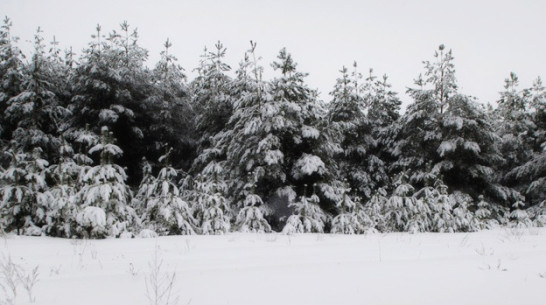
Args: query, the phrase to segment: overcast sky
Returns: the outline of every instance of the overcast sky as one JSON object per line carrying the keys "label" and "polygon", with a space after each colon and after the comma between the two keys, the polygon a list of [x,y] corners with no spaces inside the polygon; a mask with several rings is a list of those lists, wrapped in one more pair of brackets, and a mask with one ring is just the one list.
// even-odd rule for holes
{"label": "overcast sky", "polygon": [[503,88],[503,81],[512,70],[517,73],[523,87],[528,87],[537,76],[546,77],[546,0],[492,1],[469,0],[450,1],[430,0],[396,1],[318,0],[236,1],[190,0],[159,0],[151,1],[129,0],[102,0],[86,1],[64,0],[0,0],[0,12],[13,20],[13,32],[21,38],[21,48],[27,51],[36,28],[40,25],[48,42],[55,35],[62,47],[73,46],[75,51],[81,51],[88,43],[97,23],[101,24],[104,31],[119,29],[119,23],[125,20],[139,29],[141,46],[149,50],[151,64],[155,62],[166,38],[170,38],[173,43],[173,52],[191,77],[205,45],[211,47],[220,39],[228,49],[226,62],[236,69],[251,39],[258,42],[257,52],[263,59],[262,63],[266,68],[266,78],[272,75],[270,64],[282,47],[286,47],[299,65],[301,71],[311,73],[307,79],[310,87],[319,89],[323,98],[328,99],[341,67],[357,61],[363,74],[371,67],[378,74],[387,74],[394,88],[406,103],[410,100],[404,93],[419,73],[423,72],[422,60],[432,60],[434,51],[442,43],[453,50],[457,77],[461,92],[477,97],[482,102],[494,102]]}

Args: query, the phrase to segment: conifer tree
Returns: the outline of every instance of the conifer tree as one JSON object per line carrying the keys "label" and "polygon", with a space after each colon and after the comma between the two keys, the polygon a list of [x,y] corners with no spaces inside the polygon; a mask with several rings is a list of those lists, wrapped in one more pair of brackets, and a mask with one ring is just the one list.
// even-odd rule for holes
{"label": "conifer tree", "polygon": [[338,209],[340,210],[338,215],[333,218],[332,222],[331,233],[352,234],[358,234],[364,232],[364,226],[360,223],[356,213],[357,209],[357,203],[352,200],[349,195],[350,189],[346,186],[341,197],[341,199],[337,204]]}
{"label": "conifer tree", "polygon": [[223,61],[226,54],[226,49],[219,40],[215,45],[214,51],[210,51],[205,48],[204,53],[201,57],[200,64],[197,69],[198,75],[191,84],[192,98],[192,105],[196,113],[196,122],[197,136],[199,140],[199,152],[211,146],[211,138],[224,129],[233,111],[233,106],[231,82],[230,77],[226,74],[232,68]]}
{"label": "conifer tree", "polygon": [[123,152],[118,146],[114,144],[113,134],[107,127],[103,127],[100,142],[93,146],[89,151],[90,154],[98,153],[100,157],[100,164],[90,168],[81,178],[80,182],[83,186],[79,195],[82,206],[82,210],[77,217],[77,221],[82,235],[91,238],[103,238],[107,236],[117,237],[129,229],[136,219],[135,211],[128,204],[131,199],[131,191],[125,183],[127,176],[123,168],[114,163],[114,159],[120,156]]}
{"label": "conifer tree", "polygon": [[193,212],[191,206],[187,202],[183,200],[179,189],[175,183],[175,180],[178,175],[177,171],[170,165],[169,157],[173,149],[169,149],[159,160],[163,165],[157,177],[150,183],[146,193],[147,199],[143,220],[143,225],[148,227],[156,232],[160,235],[186,235],[195,234],[195,220],[193,217]]}
{"label": "conifer tree", "polygon": [[238,206],[242,206],[237,216],[235,225],[241,232],[264,233],[271,232],[271,227],[264,218],[264,204],[262,199],[260,196],[256,195],[254,190],[256,179],[254,173],[249,173],[249,175],[245,193],[244,201]]}
{"label": "conifer tree", "polygon": [[57,164],[52,165],[49,169],[50,176],[53,181],[53,185],[50,190],[51,197],[48,203],[48,208],[46,214],[46,224],[43,229],[47,235],[69,238],[76,234],[74,231],[77,225],[76,218],[80,208],[77,195],[79,191],[77,183],[83,168],[73,159],[74,153],[72,146],[63,138],[59,153],[59,160]]}
{"label": "conifer tree", "polygon": [[22,59],[25,57],[17,46],[19,38],[11,34],[12,21],[6,16],[0,29],[0,114],[2,114],[0,117],[0,144],[7,145],[11,139],[12,132],[14,129],[14,122],[9,120],[4,114],[9,105],[8,101],[21,92],[21,87],[23,80],[23,64]]}
{"label": "conifer tree", "polygon": [[377,146],[377,142],[372,133],[372,125],[365,112],[367,100],[373,100],[373,90],[368,83],[373,82],[374,77],[370,76],[366,86],[363,90],[360,83],[362,76],[357,72],[356,62],[354,66],[355,70],[350,78],[346,67],[341,70],[342,76],[338,79],[334,90],[330,94],[334,97],[330,104],[329,115],[330,127],[340,142],[341,152],[337,154],[336,159],[342,179],[347,179],[354,194],[367,200],[371,197],[373,192],[387,180],[384,163],[374,154]]}
{"label": "conifer tree", "polygon": [[[330,218],[319,206],[320,199],[313,190],[313,194],[310,196],[301,195],[297,201],[290,203],[290,207],[294,209],[294,211],[292,215],[288,217],[287,221],[282,231],[284,234],[307,233],[324,233],[325,226],[329,223]],[[315,190],[317,185],[312,185]],[[307,185],[303,186],[307,189]]]}

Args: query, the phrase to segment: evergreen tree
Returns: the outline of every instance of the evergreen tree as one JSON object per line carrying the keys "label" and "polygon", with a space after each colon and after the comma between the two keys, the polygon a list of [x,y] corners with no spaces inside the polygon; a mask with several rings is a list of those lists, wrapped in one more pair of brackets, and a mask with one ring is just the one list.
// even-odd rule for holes
{"label": "evergreen tree", "polygon": [[340,201],[336,204],[340,211],[338,215],[333,218],[332,222],[331,233],[352,234],[358,234],[364,232],[364,227],[359,221],[359,219],[356,213],[357,210],[356,205],[359,204],[355,202],[349,197],[350,188],[346,187],[345,188]]}
{"label": "evergreen tree", "polygon": [[11,139],[11,135],[14,128],[14,122],[9,120],[4,114],[9,105],[8,101],[20,93],[23,80],[23,64],[22,59],[25,57],[17,46],[18,37],[12,36],[11,31],[12,22],[9,18],[5,17],[0,28],[0,115],[0,145],[7,145]]}
{"label": "evergreen tree", "polygon": [[435,54],[436,62],[425,61],[426,72],[424,81],[421,77],[415,82],[421,87],[407,91],[415,100],[397,125],[393,126],[396,143],[391,153],[400,159],[393,164],[393,168],[408,168],[412,170],[411,182],[418,187],[422,187],[427,173],[427,164],[431,162],[434,174],[443,176],[448,187],[455,191],[460,191],[476,197],[481,194],[497,198],[505,198],[506,194],[493,180],[493,166],[502,159],[495,145],[497,139],[490,121],[483,109],[479,107],[473,99],[458,92],[454,74],[452,51],[444,52],[445,48],[442,44]]}
{"label": "evergreen tree", "polygon": [[530,89],[525,90],[524,96],[526,108],[524,113],[521,109],[517,115],[518,120],[510,120],[510,118],[505,118],[506,124],[511,130],[506,131],[502,138],[504,151],[509,164],[507,167],[508,171],[505,177],[505,181],[508,185],[516,187],[521,193],[525,194],[528,204],[531,206],[544,203],[546,198],[546,90],[539,77]]}
{"label": "evergreen tree", "polygon": [[46,182],[46,170],[48,165],[47,161],[41,158],[41,152],[40,148],[35,148],[32,153],[26,153],[18,149],[11,145],[7,153],[10,155],[11,161],[8,167],[2,171],[2,180],[0,192],[2,196],[1,206],[2,222],[2,226],[5,231],[9,231],[16,230],[17,234],[34,235],[39,235],[42,233],[41,228],[45,220],[45,214],[47,210],[47,205],[50,199]]}
{"label": "evergreen tree", "polygon": [[50,190],[51,197],[48,203],[48,208],[46,214],[46,224],[43,229],[47,235],[70,238],[75,234],[74,230],[77,225],[75,220],[80,208],[77,195],[79,191],[77,183],[83,168],[73,158],[74,152],[72,146],[64,139],[62,139],[62,144],[60,148],[58,164],[52,165],[49,169],[50,176],[53,181],[53,185]]}
{"label": "evergreen tree", "polygon": [[[329,115],[330,127],[341,143],[341,152],[337,154],[336,158],[340,173],[338,173],[343,179],[347,179],[354,194],[368,200],[376,189],[388,180],[385,171],[385,164],[372,152],[376,151],[377,142],[372,133],[372,124],[365,114],[366,100],[373,100],[373,88],[365,87],[365,95],[361,94],[362,90],[360,83],[362,77],[356,70],[356,62],[354,66],[355,70],[350,78],[345,67],[341,70],[342,76],[338,79],[334,90],[330,94],[334,97],[330,104]],[[370,76],[369,81],[373,82],[374,77]]]}
{"label": "evergreen tree", "polygon": [[[294,209],[293,214],[288,219],[282,231],[284,234],[307,233],[324,233],[324,230],[330,218],[319,206],[320,199],[313,190],[313,194],[309,197],[304,195],[300,196],[296,202],[290,203],[290,207]],[[314,185],[312,189],[316,189],[316,185]],[[307,189],[307,184],[303,186]]]}
{"label": "evergreen tree", "polygon": [[164,50],[160,52],[161,57],[152,72],[152,78],[153,82],[150,94],[146,101],[146,115],[150,117],[150,121],[144,125],[144,133],[150,137],[147,141],[149,148],[148,153],[152,152],[151,156],[157,159],[156,155],[161,153],[160,149],[165,143],[173,148],[171,162],[175,162],[174,166],[188,168],[193,156],[194,142],[194,135],[192,134],[194,122],[194,112],[189,102],[190,98],[189,90],[186,85],[186,76],[182,67],[177,62],[177,58],[171,54],[172,43],[168,40],[164,44]]}
{"label": "evergreen tree", "polygon": [[238,206],[242,206],[236,218],[236,226],[240,232],[264,233],[271,232],[271,227],[264,218],[264,204],[260,196],[256,195],[254,191],[256,179],[254,173],[249,173],[248,183],[247,184],[245,197],[243,203]]}
{"label": "evergreen tree", "polygon": [[223,180],[223,167],[219,164],[212,162],[203,170],[203,175],[199,175],[196,180],[194,188],[198,212],[198,218],[200,221],[202,234],[209,235],[215,234],[215,235],[228,233],[231,227],[230,218],[230,203],[224,195],[227,189],[227,185]]}
{"label": "evergreen tree", "polygon": [[8,100],[8,106],[5,112],[5,117],[12,122],[16,128],[13,132],[12,137],[17,140],[14,143],[26,151],[29,152],[38,147],[43,151],[45,159],[51,162],[56,160],[56,155],[61,144],[58,134],[59,129],[58,124],[61,120],[65,119],[68,113],[66,109],[60,105],[55,95],[52,91],[51,76],[51,65],[47,60],[44,49],[43,40],[41,36],[41,31],[39,27],[35,35],[33,56],[29,64],[24,67],[21,88],[21,92]]}
{"label": "evergreen tree", "polygon": [[195,234],[195,222],[192,209],[188,203],[182,199],[180,191],[174,182],[178,174],[176,170],[171,167],[169,159],[172,150],[168,150],[159,160],[163,165],[157,177],[148,187],[146,193],[147,200],[143,219],[144,225],[149,227],[160,235],[175,235],[182,234],[184,235]]}
{"label": "evergreen tree", "polygon": [[103,238],[107,236],[112,236],[117,237],[126,231],[130,229],[130,225],[136,220],[136,215],[133,209],[129,205],[131,197],[131,191],[125,183],[127,176],[122,168],[118,165],[114,163],[114,158],[121,156],[123,152],[118,146],[114,144],[113,134],[107,127],[103,127],[100,142],[93,146],[89,151],[90,154],[98,153],[100,156],[100,164],[90,168],[81,178],[80,182],[83,186],[79,194],[82,205],[82,210],[77,217],[77,221],[84,236],[91,238]]}
{"label": "evergreen tree", "polygon": [[233,111],[233,106],[231,82],[230,78],[226,73],[232,68],[223,61],[226,54],[226,49],[221,42],[216,42],[214,51],[209,51],[205,48],[204,53],[201,57],[200,64],[197,69],[198,75],[191,84],[192,98],[192,105],[196,113],[196,120],[197,136],[199,140],[199,152],[211,146],[211,138],[224,129]]}
{"label": "evergreen tree", "polygon": [[118,162],[122,165],[126,166],[132,182],[138,183],[140,176],[138,165],[141,158],[145,154],[149,140],[144,133],[145,128],[150,122],[151,112],[148,112],[150,91],[150,75],[143,65],[147,57],[147,51],[138,46],[138,35],[136,31],[131,32],[128,24],[124,21],[121,25],[121,32],[112,31],[106,38],[102,33],[101,27],[97,26],[94,40],[84,52],[81,62],[74,73],[74,94],[71,105],[73,128],[80,129],[88,125],[92,127],[92,131],[98,134],[100,126],[106,126],[117,135],[124,135],[118,139],[120,147],[125,152]]}

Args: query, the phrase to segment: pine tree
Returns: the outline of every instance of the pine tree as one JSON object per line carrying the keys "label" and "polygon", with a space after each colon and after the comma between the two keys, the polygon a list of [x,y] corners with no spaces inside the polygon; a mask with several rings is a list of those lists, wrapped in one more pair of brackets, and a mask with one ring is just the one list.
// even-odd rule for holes
{"label": "pine tree", "polygon": [[[313,190],[313,194],[309,197],[304,195],[300,196],[296,202],[290,203],[290,207],[294,209],[293,214],[288,219],[282,231],[284,234],[307,233],[324,233],[325,226],[329,221],[329,217],[319,206],[320,199]],[[314,185],[312,189],[316,189],[316,185]],[[303,186],[307,189],[307,184]]]}
{"label": "pine tree", "polygon": [[148,53],[138,45],[138,34],[136,30],[132,31],[125,21],[120,25],[121,32],[112,31],[106,38],[103,34],[101,27],[97,25],[96,34],[92,35],[93,40],[84,52],[81,62],[77,67],[74,73],[74,94],[70,108],[73,114],[71,123],[74,129],[82,129],[87,125],[91,126],[93,132],[100,134],[99,126],[106,126],[117,135],[123,135],[119,140],[119,146],[125,152],[118,162],[122,165],[126,166],[132,183],[138,183],[141,177],[138,165],[140,160],[148,148],[155,149],[149,145],[150,139],[145,136],[154,137],[144,133],[145,127],[149,126],[151,113],[147,109],[150,105],[150,74],[144,66]]}
{"label": "pine tree", "polygon": [[525,205],[524,201],[525,199],[524,197],[520,197],[512,206],[514,208],[510,214],[510,225],[515,228],[522,229],[532,227],[532,222],[528,215],[527,211],[522,209]]}
{"label": "pine tree", "polygon": [[185,197],[194,198],[197,206],[197,219],[200,221],[201,233],[207,235],[213,235],[224,234],[230,231],[231,225],[230,217],[231,215],[230,203],[225,196],[227,189],[227,185],[223,178],[224,168],[221,163],[211,162],[204,168],[203,173],[198,176],[191,188],[187,183],[183,186],[191,190],[190,195]]}
{"label": "pine tree", "polygon": [[235,225],[238,230],[242,232],[263,233],[271,232],[271,227],[264,218],[264,203],[261,197],[255,194],[254,189],[255,187],[256,177],[255,173],[249,173],[249,177],[247,183],[244,201],[238,206],[242,206],[237,216]]}
{"label": "pine tree", "polygon": [[330,125],[336,137],[340,139],[341,151],[336,157],[337,163],[341,172],[337,174],[349,182],[354,194],[368,201],[375,189],[386,183],[387,178],[383,161],[372,153],[376,151],[377,143],[372,132],[372,125],[365,112],[367,100],[373,100],[373,90],[368,83],[374,80],[373,74],[368,79],[367,86],[362,89],[360,83],[362,76],[357,72],[355,62],[354,66],[355,70],[351,79],[345,66],[341,71],[342,76],[338,79],[334,90],[330,93],[333,97],[328,114]]}
{"label": "pine tree", "polygon": [[226,49],[219,40],[215,45],[214,51],[209,51],[205,48],[204,53],[201,57],[200,64],[197,69],[198,75],[191,84],[192,98],[192,105],[196,112],[196,121],[197,135],[199,143],[199,152],[211,146],[211,138],[224,129],[233,111],[233,106],[231,82],[230,77],[226,74],[232,68],[223,61],[226,54]]}
{"label": "pine tree", "polygon": [[506,124],[511,130],[506,131],[502,138],[504,151],[509,164],[505,167],[508,171],[505,176],[505,181],[508,185],[516,187],[521,193],[525,194],[527,201],[530,206],[546,203],[546,94],[546,90],[539,77],[530,89],[525,90],[523,97],[525,100],[525,113],[523,110],[515,111],[519,119],[513,120],[509,118],[505,118]]}
{"label": "pine tree", "polygon": [[114,159],[120,156],[123,152],[118,146],[114,144],[113,134],[107,127],[103,127],[100,142],[93,146],[89,151],[90,154],[98,153],[100,156],[100,164],[90,168],[81,178],[80,182],[83,186],[79,194],[82,205],[82,210],[77,217],[77,221],[84,236],[91,238],[103,238],[107,236],[117,237],[129,230],[132,223],[137,219],[134,211],[128,204],[131,198],[131,191],[125,183],[127,176],[123,168],[114,163]]}
{"label": "pine tree", "polygon": [[156,179],[151,182],[147,191],[147,199],[145,210],[143,217],[144,226],[147,226],[156,232],[160,235],[186,235],[195,234],[194,226],[196,221],[193,217],[193,212],[191,206],[187,202],[183,200],[178,187],[174,182],[178,174],[176,170],[171,166],[169,159],[172,149],[158,159],[163,165]]}
{"label": "pine tree", "polygon": [[151,92],[146,101],[147,110],[145,109],[146,115],[150,117],[150,121],[143,126],[144,134],[149,136],[148,143],[148,154],[157,159],[156,155],[163,153],[159,150],[165,143],[174,148],[171,154],[175,166],[187,168],[193,154],[195,140],[193,135],[194,125],[194,111],[190,104],[190,94],[189,89],[186,84],[186,76],[182,67],[177,63],[177,59],[171,52],[172,43],[168,39],[164,44],[164,50],[160,52],[161,57],[152,72],[153,85],[151,89]]}
{"label": "pine tree", "polygon": [[458,92],[454,74],[453,57],[451,51],[445,52],[445,48],[442,44],[435,54],[436,62],[425,61],[425,79],[420,77],[416,82],[420,87],[408,91],[415,101],[409,108],[398,124],[393,127],[396,142],[392,154],[400,159],[393,164],[393,168],[408,168],[412,170],[411,182],[417,187],[422,187],[427,173],[427,164],[431,162],[434,174],[443,176],[448,187],[455,191],[467,193],[474,197],[482,194],[497,198],[506,197],[502,190],[493,179],[493,168],[502,158],[495,145],[497,138],[490,121],[485,112],[473,99]]}
{"label": "pine tree", "polygon": [[26,153],[14,147],[16,145],[11,145],[7,153],[10,155],[11,161],[9,166],[1,172],[2,184],[1,190],[2,200],[1,204],[2,224],[6,231],[16,230],[17,234],[34,235],[39,235],[42,233],[41,228],[45,220],[45,215],[50,197],[49,196],[46,180],[46,170],[48,165],[47,161],[41,158],[41,152],[40,148],[35,148],[32,153]]}
{"label": "pine tree", "polygon": [[4,114],[8,106],[8,101],[21,92],[21,87],[23,80],[23,64],[22,59],[25,57],[17,46],[18,37],[12,36],[11,31],[12,21],[6,16],[0,29],[0,115],[0,145],[7,145],[11,139],[12,133],[15,128],[14,122],[9,120]]}
{"label": "pine tree", "polygon": [[350,189],[346,186],[342,195],[341,200],[336,204],[340,211],[338,215],[332,219],[331,233],[352,234],[358,234],[364,232],[364,227],[359,221],[359,219],[356,213],[357,209],[356,205],[358,204],[351,199],[349,195]]}
{"label": "pine tree", "polygon": [[[413,186],[408,183],[408,175],[404,172],[402,172],[394,183],[395,188],[392,194],[386,203],[385,210],[385,230],[388,232],[401,232],[409,230],[409,229],[416,230],[416,228],[426,226],[426,223],[420,224],[416,227],[415,223],[410,222],[414,215],[414,208],[418,203],[415,197],[413,196],[414,190]],[[411,225],[411,228],[407,227]]]}
{"label": "pine tree", "polygon": [[76,222],[76,218],[80,208],[77,195],[79,191],[77,183],[83,168],[73,159],[74,153],[72,146],[63,138],[59,153],[59,159],[58,164],[52,165],[49,169],[50,176],[54,183],[50,190],[51,197],[48,203],[48,208],[46,214],[46,224],[43,229],[47,235],[69,238],[75,235]]}
{"label": "pine tree", "polygon": [[66,118],[68,112],[65,108],[61,106],[56,96],[52,91],[51,76],[51,64],[47,60],[44,49],[43,40],[41,36],[41,31],[39,27],[35,35],[33,56],[29,64],[24,67],[21,88],[21,92],[8,100],[8,106],[5,112],[5,117],[11,121],[16,128],[13,132],[12,137],[17,141],[14,143],[27,152],[31,151],[38,146],[43,152],[45,159],[51,162],[55,160],[58,151],[61,144],[58,134],[59,128],[58,123]]}

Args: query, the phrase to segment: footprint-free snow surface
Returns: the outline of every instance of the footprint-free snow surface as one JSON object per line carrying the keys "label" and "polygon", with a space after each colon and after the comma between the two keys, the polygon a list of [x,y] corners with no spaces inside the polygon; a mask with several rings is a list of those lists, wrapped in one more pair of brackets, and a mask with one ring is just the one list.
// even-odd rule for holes
{"label": "footprint-free snow surface", "polygon": [[[458,304],[546,304],[546,229],[532,229],[524,230],[500,229],[466,234],[373,234],[361,236],[326,235],[313,234],[288,236],[277,234],[258,235],[252,234],[231,234],[223,236],[179,236],[144,239],[70,240],[42,237],[21,237],[10,235],[0,240],[2,268],[10,264],[20,267],[17,289],[15,304],[30,304],[24,277],[32,276],[32,269],[38,266],[37,280],[30,290],[36,304],[96,305],[115,304],[154,304],[153,286],[168,292],[169,281],[161,281],[174,274],[169,304],[213,305],[308,304]],[[10,290],[0,290],[0,302],[11,296]],[[0,272],[0,282],[6,287],[6,272]],[[166,296],[160,304],[166,304]]]}

